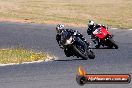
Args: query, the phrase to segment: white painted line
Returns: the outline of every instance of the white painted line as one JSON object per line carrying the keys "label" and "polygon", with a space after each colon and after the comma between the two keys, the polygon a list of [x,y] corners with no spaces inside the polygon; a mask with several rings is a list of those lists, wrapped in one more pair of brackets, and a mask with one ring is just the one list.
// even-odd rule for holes
{"label": "white painted line", "polygon": [[0,64],[0,66],[8,66],[15,65],[19,65],[19,63],[11,63],[9,64]]}
{"label": "white painted line", "polygon": [[58,57],[52,56],[54,57],[49,57],[45,60],[41,60],[29,62],[18,63],[14,63],[4,64],[0,64],[0,66],[6,66],[19,65],[26,64],[39,63],[44,62],[53,61],[58,59]]}
{"label": "white painted line", "polygon": [[[111,28],[109,29],[114,29],[115,30],[119,28]],[[128,29],[128,30],[132,30],[132,29]]]}
{"label": "white painted line", "polygon": [[109,28],[112,29],[119,29],[117,28]]}

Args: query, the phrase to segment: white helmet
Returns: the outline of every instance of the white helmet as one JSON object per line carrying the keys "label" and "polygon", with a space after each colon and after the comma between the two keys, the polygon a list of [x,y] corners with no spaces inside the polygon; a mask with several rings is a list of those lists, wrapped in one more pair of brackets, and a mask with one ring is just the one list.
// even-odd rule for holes
{"label": "white helmet", "polygon": [[65,28],[63,24],[58,24],[56,27],[56,31],[59,32]]}
{"label": "white helmet", "polygon": [[93,26],[95,24],[94,21],[90,20],[88,23],[88,26]]}

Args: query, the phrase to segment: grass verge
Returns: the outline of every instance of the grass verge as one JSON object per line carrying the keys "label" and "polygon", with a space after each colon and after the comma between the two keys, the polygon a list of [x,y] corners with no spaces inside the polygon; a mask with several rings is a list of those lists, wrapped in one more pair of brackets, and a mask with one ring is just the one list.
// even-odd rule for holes
{"label": "grass verge", "polygon": [[49,24],[56,23],[62,23],[79,25],[83,25],[83,26],[87,25],[87,23],[88,19],[92,19],[96,21],[97,22],[114,27],[123,28],[132,28],[132,24],[131,26],[132,20],[132,8],[131,10],[132,4],[132,0],[82,0],[84,1],[80,0],[0,0],[0,18],[5,19],[11,19],[29,22],[38,23],[51,23]]}
{"label": "grass verge", "polygon": [[31,62],[41,60],[45,60],[49,58],[50,56],[50,55],[46,53],[38,52],[31,51],[24,49],[1,49],[0,52],[0,64],[4,64],[17,63],[18,64],[19,63],[20,64],[26,62]]}

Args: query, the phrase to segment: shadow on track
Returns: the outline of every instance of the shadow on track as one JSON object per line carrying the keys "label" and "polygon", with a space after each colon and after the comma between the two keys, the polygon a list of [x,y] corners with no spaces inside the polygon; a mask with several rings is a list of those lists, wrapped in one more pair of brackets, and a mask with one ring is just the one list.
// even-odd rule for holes
{"label": "shadow on track", "polygon": [[114,48],[110,48],[106,47],[96,48],[92,47],[91,49],[116,49]]}
{"label": "shadow on track", "polygon": [[84,60],[82,59],[66,59],[62,60],[53,60],[56,61],[75,61]]}

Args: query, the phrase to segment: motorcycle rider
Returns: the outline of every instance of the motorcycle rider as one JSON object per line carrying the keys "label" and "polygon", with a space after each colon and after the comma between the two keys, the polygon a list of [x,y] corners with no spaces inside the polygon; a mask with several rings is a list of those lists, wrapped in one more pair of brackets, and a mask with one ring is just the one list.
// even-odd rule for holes
{"label": "motorcycle rider", "polygon": [[57,36],[56,34],[56,39],[60,47],[60,48],[64,48],[63,47],[61,43],[61,33],[67,31],[69,33],[73,34],[75,36],[79,37],[81,39],[89,46],[89,43],[86,42],[86,40],[81,33],[80,33],[76,30],[69,29],[65,29],[65,26],[63,24],[59,24],[56,26]]}
{"label": "motorcycle rider", "polygon": [[90,19],[88,23],[88,27],[87,31],[88,35],[91,35],[91,38],[95,45],[96,46],[100,45],[99,44],[99,39],[93,34],[95,30],[99,28],[99,27],[103,27],[107,29],[109,28],[105,26],[100,24],[95,24],[95,22],[91,20]]}

